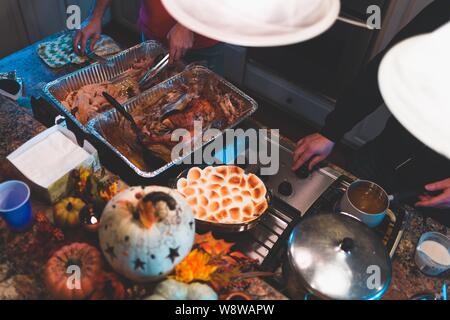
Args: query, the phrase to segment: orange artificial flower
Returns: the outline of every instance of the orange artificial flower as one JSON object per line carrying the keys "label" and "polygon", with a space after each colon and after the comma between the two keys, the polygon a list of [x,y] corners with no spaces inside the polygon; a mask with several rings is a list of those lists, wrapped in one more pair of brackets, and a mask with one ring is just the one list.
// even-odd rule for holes
{"label": "orange artificial flower", "polygon": [[100,196],[103,200],[108,201],[112,199],[118,192],[118,183],[116,182],[114,182],[110,184],[106,190],[102,191],[99,192]]}
{"label": "orange artificial flower", "polygon": [[83,167],[82,166],[79,170],[79,184],[78,182],[79,192],[81,193],[83,192],[86,186],[87,181],[89,177],[92,173],[92,171]]}
{"label": "orange artificial flower", "polygon": [[181,263],[176,266],[175,271],[175,280],[186,283],[190,283],[195,280],[202,281],[210,281],[212,274],[217,270],[217,266],[209,265],[210,256],[206,253],[202,252],[195,248]]}

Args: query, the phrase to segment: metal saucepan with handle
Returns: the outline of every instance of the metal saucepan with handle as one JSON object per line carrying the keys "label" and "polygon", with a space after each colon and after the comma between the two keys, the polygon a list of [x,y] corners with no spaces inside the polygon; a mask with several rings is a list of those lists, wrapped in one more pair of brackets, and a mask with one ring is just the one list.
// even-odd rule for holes
{"label": "metal saucepan with handle", "polygon": [[357,218],[368,225],[370,227],[375,227],[379,225],[385,217],[390,205],[390,198],[384,189],[377,184],[366,180],[357,180],[350,185],[343,196],[340,203],[340,211],[347,213]]}
{"label": "metal saucepan with handle", "polygon": [[398,203],[410,200],[417,197],[422,194],[435,195],[439,193],[429,192],[423,189],[419,189],[403,190],[392,195],[389,195],[382,187],[375,183],[367,180],[357,180],[350,185],[343,196],[340,203],[340,211],[345,212],[357,218],[365,223],[370,227],[376,227],[382,222],[388,212],[391,203],[394,202]]}

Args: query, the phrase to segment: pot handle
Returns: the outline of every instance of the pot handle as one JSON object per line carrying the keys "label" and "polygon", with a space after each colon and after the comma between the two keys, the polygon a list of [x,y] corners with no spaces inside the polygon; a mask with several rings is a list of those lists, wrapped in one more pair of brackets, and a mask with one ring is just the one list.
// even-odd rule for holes
{"label": "pot handle", "polygon": [[345,253],[350,254],[351,252],[354,248],[355,244],[353,239],[347,237],[345,238],[344,238],[340,244],[340,249],[345,252]]}
{"label": "pot handle", "polygon": [[401,202],[407,201],[417,197],[422,194],[430,195],[431,196],[435,196],[439,195],[442,191],[429,191],[423,188],[416,188],[418,189],[405,190],[389,195],[389,199],[390,201]]}

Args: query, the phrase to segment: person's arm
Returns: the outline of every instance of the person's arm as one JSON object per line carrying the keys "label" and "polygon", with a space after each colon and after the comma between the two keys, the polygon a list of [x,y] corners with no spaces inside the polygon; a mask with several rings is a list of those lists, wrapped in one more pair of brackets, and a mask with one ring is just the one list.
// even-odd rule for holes
{"label": "person's arm", "polygon": [[335,108],[327,117],[324,125],[320,133],[310,135],[298,141],[294,156],[292,168],[295,171],[309,161],[309,170],[312,170],[315,165],[324,160],[329,156],[337,142],[358,123],[378,108],[384,102],[378,87],[378,69],[386,50],[379,54],[363,69],[352,83],[346,90],[342,97],[338,99]]}
{"label": "person's arm", "polygon": [[[78,30],[76,34],[73,39],[73,47],[76,54],[81,55],[85,53],[87,42],[91,39],[90,49],[93,50],[96,43],[99,39],[101,35],[102,29],[102,19],[105,12],[111,1],[112,0],[94,0],[93,9],[89,16],[83,24],[82,29]],[[77,47],[80,46],[80,49]]]}
{"label": "person's arm", "polygon": [[415,35],[431,32],[450,20],[450,1],[446,0],[435,0],[420,13],[405,27],[400,31],[383,51],[378,54],[363,68],[337,101],[335,108],[326,118],[325,124],[320,132],[306,137],[300,140],[297,144],[297,148],[294,154],[293,169],[297,169],[310,160],[310,170],[316,164],[329,156],[335,144],[340,141],[345,134],[350,131],[353,127],[383,104],[383,99],[378,84],[378,71],[382,60],[386,53],[395,45],[399,42]]}
{"label": "person's arm", "polygon": [[185,27],[178,22],[168,33],[167,38],[169,40],[170,50],[170,62],[172,63],[179,60],[184,57],[187,51],[193,47],[194,43],[194,33],[189,29]]}
{"label": "person's arm", "polygon": [[419,196],[419,200],[416,204],[416,206],[421,207],[429,207],[443,209],[450,209],[450,178],[444,180],[426,185],[425,188],[428,191],[436,192],[440,192],[438,195],[434,196],[427,195],[423,195]]}

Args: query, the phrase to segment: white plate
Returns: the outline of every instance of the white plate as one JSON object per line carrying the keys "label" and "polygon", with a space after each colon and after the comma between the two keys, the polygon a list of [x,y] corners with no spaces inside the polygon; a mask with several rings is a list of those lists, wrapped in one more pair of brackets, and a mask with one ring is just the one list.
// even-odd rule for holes
{"label": "white plate", "polygon": [[259,47],[288,45],[308,40],[317,36],[324,32],[334,24],[340,12],[340,0],[214,0],[162,0],[167,11],[179,22],[195,32],[210,38],[235,45]]}
{"label": "white plate", "polygon": [[415,36],[400,43],[391,49],[384,58],[379,69],[379,86],[386,105],[402,125],[417,138],[429,147],[450,158],[450,57],[450,22],[447,25],[430,34]]}

